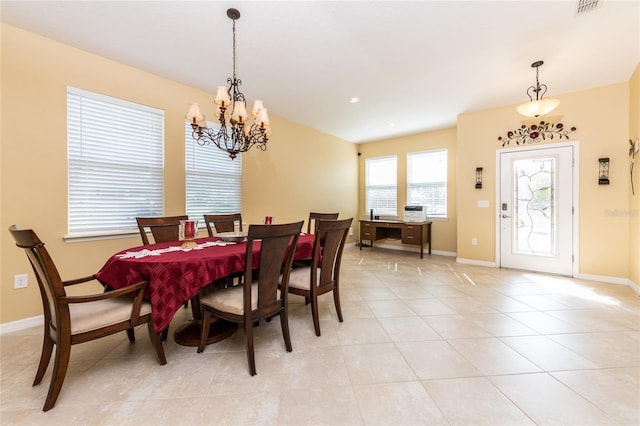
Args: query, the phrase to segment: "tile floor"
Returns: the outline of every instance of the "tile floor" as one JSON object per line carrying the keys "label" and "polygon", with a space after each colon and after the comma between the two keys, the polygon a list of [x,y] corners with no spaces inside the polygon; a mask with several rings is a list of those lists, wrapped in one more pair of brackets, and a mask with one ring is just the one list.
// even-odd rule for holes
{"label": "tile floor", "polygon": [[[74,347],[66,380],[56,406],[47,413],[41,411],[50,378],[50,370],[40,386],[31,387],[41,349],[41,327],[1,335],[1,423],[28,425],[205,425],[209,424],[348,425],[514,425],[537,424],[582,425],[640,425],[640,299],[629,287],[544,275],[457,264],[454,259],[435,255],[422,260],[414,253],[378,249],[348,247],[345,251],[342,274],[343,323],[338,322],[330,296],[325,296],[321,305],[321,338],[314,335],[309,306],[293,295],[290,300],[290,325],[294,351],[285,352],[279,321],[261,324],[256,329],[257,376],[248,375],[242,331],[197,355],[195,348],[176,346],[171,337],[165,344],[168,365],[158,366],[144,327],[137,328],[137,342],[130,345],[124,333]],[[172,329],[189,318],[190,310],[183,309],[174,318]]]}

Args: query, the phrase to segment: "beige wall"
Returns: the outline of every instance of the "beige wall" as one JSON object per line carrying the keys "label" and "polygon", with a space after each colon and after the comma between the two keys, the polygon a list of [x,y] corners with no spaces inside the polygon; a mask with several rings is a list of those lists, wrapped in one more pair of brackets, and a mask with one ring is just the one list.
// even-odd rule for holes
{"label": "beige wall", "polygon": [[[583,274],[625,279],[628,275],[629,261],[629,195],[630,191],[627,154],[629,121],[629,83],[622,83],[563,95],[554,95],[561,101],[553,116],[562,116],[563,125],[578,128],[570,137],[570,141],[579,141],[579,273]],[[484,188],[478,192],[470,184],[458,186],[458,215],[457,250],[459,258],[491,262],[496,262],[495,226],[496,150],[503,148],[496,138],[520,126],[522,117],[516,114],[515,105],[488,110],[461,114],[458,118],[458,143],[457,182],[472,182],[475,166],[484,166]],[[610,185],[597,185],[598,157],[610,157]],[[477,199],[490,200],[490,209],[478,209]],[[478,246],[472,247],[470,242],[472,236],[478,237]],[[518,146],[508,146],[514,150],[523,149]],[[541,143],[549,144],[560,142],[554,140]]]}
{"label": "beige wall", "polygon": [[269,142],[269,149],[264,152],[254,150],[244,155],[243,174],[243,220],[257,223],[266,215],[274,216],[277,222],[298,220],[300,214],[307,218],[309,211],[324,212],[340,212],[340,218],[357,217],[357,146],[285,120],[272,120],[274,131],[277,125],[277,132]]}
{"label": "beige wall", "polygon": [[[640,289],[640,177],[640,152],[636,156],[633,179],[634,177],[635,196],[629,191],[629,273],[629,280]],[[638,65],[630,81],[629,87],[630,107],[629,137],[635,141],[640,138],[640,65]]]}
{"label": "beige wall", "polygon": [[[16,248],[7,230],[11,224],[34,228],[51,252],[64,280],[95,273],[113,252],[141,244],[138,237],[66,244],[63,239],[67,229],[66,86],[71,86],[155,107],[165,111],[165,215],[183,214],[185,210],[184,147],[184,115],[190,102],[199,102],[204,106],[212,104],[212,95],[6,25],[2,24],[1,68],[0,201],[0,324],[41,314],[41,306],[36,282],[24,253]],[[357,215],[357,147],[350,143],[273,116],[272,125],[274,133],[266,152],[253,151],[243,155],[243,219],[250,224],[268,213],[276,217],[277,221],[306,220],[309,211],[337,211],[345,218]],[[29,288],[13,290],[13,276],[22,273],[29,273]]]}
{"label": "beige wall", "polygon": [[[365,190],[365,159],[370,158],[391,155],[397,155],[398,166],[397,189],[397,210],[401,220],[404,207],[407,203],[407,153],[439,149],[448,149],[448,169],[447,200],[448,220],[433,220],[432,229],[432,236],[433,250],[455,253],[456,249],[456,235],[457,217],[456,192],[458,187],[456,179],[456,159],[457,155],[456,142],[456,128],[451,128],[442,130],[363,144],[359,145],[359,171],[358,175],[359,189],[359,204],[358,219],[366,219],[370,216],[366,213]],[[384,244],[401,244],[396,241],[385,241]]]}

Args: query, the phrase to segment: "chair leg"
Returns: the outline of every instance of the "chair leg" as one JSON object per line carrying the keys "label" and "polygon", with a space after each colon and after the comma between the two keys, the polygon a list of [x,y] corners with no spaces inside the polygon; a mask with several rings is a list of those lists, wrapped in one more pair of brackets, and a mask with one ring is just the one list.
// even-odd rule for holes
{"label": "chair leg", "polygon": [[312,296],[311,299],[311,307],[313,320],[316,336],[321,336],[319,321],[318,304],[317,296]]}
{"label": "chair leg", "polygon": [[249,371],[252,376],[256,375],[255,356],[254,352],[253,329],[253,325],[251,320],[245,320],[246,349],[248,363],[249,367]]}
{"label": "chair leg", "polygon": [[285,343],[286,348],[288,352],[292,352],[292,346],[291,342],[290,335],[288,320],[288,314],[286,310],[283,310],[280,314],[280,316],[281,326]]}
{"label": "chair leg", "polygon": [[343,322],[343,316],[342,316],[340,300],[339,291],[337,287],[333,289],[333,294],[334,302],[336,310],[339,320],[339,322]]}
{"label": "chair leg", "polygon": [[134,328],[130,328],[126,330],[126,333],[128,338],[131,343],[135,342],[135,333]]}
{"label": "chair leg", "polygon": [[161,365],[166,365],[166,359],[163,347],[162,342],[159,335],[155,333],[153,323],[150,319],[147,323],[149,335],[152,344],[155,350]]}
{"label": "chair leg", "polygon": [[205,309],[204,309],[202,313],[201,324],[201,328],[200,341],[197,349],[197,353],[202,353],[204,350],[206,345],[206,341],[209,334],[211,319],[211,313]]}
{"label": "chair leg", "polygon": [[47,369],[53,350],[54,342],[45,329],[45,335],[44,335],[42,351],[40,360],[38,368],[33,385],[34,386],[39,385]]}
{"label": "chair leg", "polygon": [[56,343],[56,350],[54,368],[48,393],[44,404],[43,411],[47,411],[52,408],[55,404],[65,379],[70,357],[71,344],[69,339],[60,339],[63,340]]}
{"label": "chair leg", "polygon": [[160,338],[162,341],[166,341],[167,340],[169,327],[168,326],[163,330],[162,330],[160,334]]}

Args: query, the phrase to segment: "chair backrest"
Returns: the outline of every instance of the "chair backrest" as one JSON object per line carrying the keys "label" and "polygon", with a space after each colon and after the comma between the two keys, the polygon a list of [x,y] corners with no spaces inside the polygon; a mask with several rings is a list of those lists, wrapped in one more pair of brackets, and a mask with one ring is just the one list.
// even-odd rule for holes
{"label": "chair backrest", "polygon": [[[343,250],[353,218],[340,220],[318,220],[316,228],[316,236],[314,246],[313,256],[311,265],[318,265],[320,269],[320,277],[316,277],[315,282],[318,287],[337,280],[339,276],[341,261]],[[318,268],[312,268],[312,281],[315,273],[317,276]]]}
{"label": "chair backrest", "polygon": [[[213,236],[217,233],[228,232],[235,232],[235,222],[239,222],[239,231],[243,231],[242,224],[242,218],[241,213],[236,213],[232,214],[208,214],[203,215],[209,236]],[[211,226],[213,223],[213,227]]]}
{"label": "chair backrest", "polygon": [[68,305],[57,303],[57,298],[66,296],[64,285],[55,264],[50,256],[43,243],[32,229],[27,229],[21,230],[16,225],[12,225],[9,230],[16,243],[16,246],[24,249],[37,279],[41,295],[43,305],[45,324],[48,330],[56,330],[60,332],[64,329],[70,334],[70,321]]}
{"label": "chair backrest", "polygon": [[180,220],[188,220],[188,215],[179,215],[181,216],[157,217],[137,217],[136,219],[143,244],[144,245],[150,244],[148,239],[147,228],[150,230],[153,236],[155,243],[174,241],[179,241]]}
{"label": "chair backrest", "polygon": [[[310,212],[308,221],[307,226],[307,234],[315,233],[317,226],[317,220],[335,220],[339,218],[339,213],[326,213]],[[313,221],[313,226],[311,225]]]}
{"label": "chair backrest", "polygon": [[[280,311],[287,299],[288,280],[295,251],[300,233],[302,229],[303,221],[293,223],[272,225],[250,225],[247,238],[246,261],[244,284],[244,313],[251,313],[251,292],[253,269],[253,265],[258,266],[258,296],[256,317],[269,317]],[[253,244],[261,244],[259,254],[255,258],[253,252]]]}

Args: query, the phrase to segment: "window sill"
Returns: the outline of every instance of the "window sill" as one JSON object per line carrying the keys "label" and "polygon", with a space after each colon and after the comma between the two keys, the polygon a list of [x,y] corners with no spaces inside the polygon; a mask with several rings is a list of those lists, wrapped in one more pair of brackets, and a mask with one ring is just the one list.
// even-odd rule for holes
{"label": "window sill", "polygon": [[76,234],[66,235],[63,237],[64,241],[69,243],[86,242],[92,241],[107,240],[129,238],[139,236],[139,232],[136,228],[135,230],[125,230],[109,232],[82,233]]}

